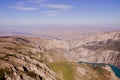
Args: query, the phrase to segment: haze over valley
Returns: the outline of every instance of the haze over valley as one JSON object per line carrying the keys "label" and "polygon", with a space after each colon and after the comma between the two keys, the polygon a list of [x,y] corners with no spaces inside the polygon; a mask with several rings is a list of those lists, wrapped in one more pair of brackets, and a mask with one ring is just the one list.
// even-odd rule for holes
{"label": "haze over valley", "polygon": [[0,0],[0,80],[120,80],[120,0]]}
{"label": "haze over valley", "polygon": [[[1,26],[0,30],[1,34],[0,33],[1,37],[3,34],[3,36],[8,35],[16,35],[31,36],[35,37],[33,36],[40,37],[53,38],[65,40],[79,40],[84,38],[89,37],[93,35],[96,35],[100,33],[104,33],[113,31],[117,31],[120,30],[119,25],[94,25],[92,27],[92,25],[87,26],[83,25],[85,26],[79,25],[64,25],[60,24],[62,25],[29,25],[21,26],[23,25],[17,26]],[[23,28],[24,26],[24,30]]]}

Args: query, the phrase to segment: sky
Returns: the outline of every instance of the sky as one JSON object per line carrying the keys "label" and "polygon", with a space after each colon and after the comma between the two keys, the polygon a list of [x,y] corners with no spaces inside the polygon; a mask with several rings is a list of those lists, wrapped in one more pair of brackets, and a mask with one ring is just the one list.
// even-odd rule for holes
{"label": "sky", "polygon": [[120,0],[0,0],[0,25],[31,25],[48,24],[85,24],[87,25],[92,24],[105,24],[120,25]]}

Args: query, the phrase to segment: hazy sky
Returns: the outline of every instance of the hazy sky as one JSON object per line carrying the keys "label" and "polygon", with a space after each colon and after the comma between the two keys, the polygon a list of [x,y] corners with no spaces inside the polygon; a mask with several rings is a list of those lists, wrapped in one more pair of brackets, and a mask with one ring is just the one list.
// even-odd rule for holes
{"label": "hazy sky", "polygon": [[116,24],[120,25],[120,0],[0,0],[0,25],[17,25],[34,24]]}

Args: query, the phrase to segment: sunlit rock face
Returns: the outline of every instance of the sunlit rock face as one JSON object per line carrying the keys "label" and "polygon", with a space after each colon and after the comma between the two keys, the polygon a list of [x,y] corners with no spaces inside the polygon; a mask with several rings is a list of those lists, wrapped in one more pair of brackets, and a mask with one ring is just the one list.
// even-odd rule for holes
{"label": "sunlit rock face", "polygon": [[71,42],[70,57],[73,61],[79,61],[92,62],[105,63],[112,64],[120,68],[120,58],[119,60],[120,56],[120,32],[118,31],[114,32],[107,33],[96,35],[92,37],[88,38],[84,40],[73,42],[75,41]]}
{"label": "sunlit rock face", "polygon": [[71,41],[57,40],[53,39],[51,40],[47,40],[43,47],[47,51],[51,54],[51,51],[53,55],[54,53],[54,59],[58,58],[58,57],[55,56],[59,56],[59,58],[60,62],[61,60],[65,60],[77,62],[81,61],[88,62],[92,62],[103,63],[112,64],[120,68],[120,58],[119,60],[120,54],[120,31],[116,31],[114,32],[104,33],[95,35],[91,37],[87,38],[83,40],[75,41]]}
{"label": "sunlit rock face", "polygon": [[0,65],[1,63],[0,68],[0,80],[5,80],[3,79],[10,80],[56,80],[55,75],[56,75],[54,71],[50,70],[47,65],[47,61],[49,61],[45,58],[45,54],[43,50],[38,47],[40,46],[36,46],[36,43],[34,42],[32,42],[27,39],[22,37],[23,38],[19,37],[14,37],[10,36],[12,37],[0,37]]}
{"label": "sunlit rock face", "polygon": [[[79,64],[80,61],[92,63],[101,63],[112,64],[120,68],[120,31],[115,31],[117,32],[113,32],[101,34],[96,35],[92,37],[77,41],[68,41],[52,39],[40,38],[30,37],[26,37],[20,36],[22,37],[12,36],[0,37],[0,65],[1,63],[0,67],[0,79],[13,80],[57,80],[55,79],[65,80],[69,79],[70,80],[96,80],[119,80],[111,69],[110,66],[93,66],[86,64]],[[64,72],[59,72],[59,70],[62,71],[67,70],[75,73],[70,76],[74,76],[71,79],[64,77]],[[101,75],[106,74],[105,77]]]}

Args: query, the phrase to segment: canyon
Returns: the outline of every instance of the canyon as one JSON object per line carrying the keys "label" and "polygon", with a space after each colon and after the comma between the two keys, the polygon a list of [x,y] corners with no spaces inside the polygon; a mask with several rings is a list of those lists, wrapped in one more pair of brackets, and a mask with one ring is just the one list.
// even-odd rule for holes
{"label": "canyon", "polygon": [[0,70],[0,80],[120,80],[120,78],[116,76],[109,65],[98,66],[94,66],[90,64],[83,63],[79,63],[79,62],[100,63],[110,64],[116,66],[119,70],[120,68],[120,31],[112,31],[114,32],[99,33],[101,34],[94,35],[90,37],[79,40],[64,40],[52,39],[35,37],[21,36],[1,36],[0,39],[0,65],[1,63]]}

